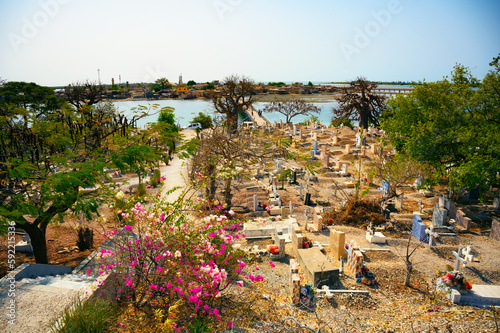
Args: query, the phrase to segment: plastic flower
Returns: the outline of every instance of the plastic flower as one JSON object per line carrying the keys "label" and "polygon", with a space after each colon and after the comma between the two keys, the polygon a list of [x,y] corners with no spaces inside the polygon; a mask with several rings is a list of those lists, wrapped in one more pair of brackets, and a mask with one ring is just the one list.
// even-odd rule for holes
{"label": "plastic flower", "polygon": [[116,199],[118,200],[123,198],[125,194],[124,193],[124,192],[120,190],[115,196]]}
{"label": "plastic flower", "polygon": [[128,231],[129,232],[133,231],[132,230],[132,227],[128,225],[127,225],[123,227],[125,228],[124,229]]}
{"label": "plastic flower", "polygon": [[275,266],[275,265],[271,260],[269,263],[272,268],[276,267]]}

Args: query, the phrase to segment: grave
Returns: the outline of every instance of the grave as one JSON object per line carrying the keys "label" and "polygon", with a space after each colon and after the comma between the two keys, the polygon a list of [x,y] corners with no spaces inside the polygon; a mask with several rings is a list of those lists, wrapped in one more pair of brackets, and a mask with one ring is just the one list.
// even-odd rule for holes
{"label": "grave", "polygon": [[372,226],[372,222],[370,222],[370,224],[367,229],[366,235],[366,239],[371,243],[380,244],[385,244],[386,242],[386,238],[382,233],[377,231],[377,232],[373,230]]}
{"label": "grave", "polygon": [[432,224],[437,227],[443,227],[444,224],[446,220],[448,212],[446,209],[442,208],[437,205],[435,205],[433,209],[433,211]]}
{"label": "grave", "polygon": [[345,250],[345,233],[334,229],[330,229],[330,248],[332,252],[334,259],[339,260],[342,258],[347,258],[347,254]]}
{"label": "grave", "polygon": [[320,212],[316,211],[313,214],[313,226],[315,230],[315,231],[320,232],[322,231],[323,225],[323,218]]}
{"label": "grave", "polygon": [[499,210],[500,208],[500,197],[494,197],[493,201],[493,205],[494,209]]}
{"label": "grave", "polygon": [[[466,249],[459,248],[457,252],[453,251],[452,252],[452,253],[456,258],[455,268],[454,271],[458,271],[458,268],[460,261],[463,265],[463,267],[466,267],[467,262],[473,260],[473,255],[471,254],[472,250],[470,245],[465,248]],[[464,258],[461,257],[463,254]]]}
{"label": "grave", "polygon": [[435,238],[439,237],[438,233],[436,232],[434,232],[434,226],[432,223],[431,225],[428,230],[427,228],[425,231],[429,238],[429,245],[428,243],[429,248],[430,250],[432,246],[432,242],[433,238]]}
{"label": "grave", "polygon": [[356,278],[357,274],[361,272],[361,268],[363,264],[363,256],[362,252],[358,249],[355,249],[353,244],[351,243],[348,248],[347,269],[352,273],[353,273]]}
{"label": "grave", "polygon": [[492,222],[491,232],[490,233],[490,237],[497,241],[500,241],[500,220],[496,219],[495,218]]}
{"label": "grave", "polygon": [[277,232],[275,235],[275,245],[278,245],[278,249],[279,251],[277,257],[279,259],[283,259],[285,256],[285,249],[286,237],[283,235],[279,235]]}
{"label": "grave", "polygon": [[298,261],[304,271],[304,273],[307,278],[314,286],[319,287],[323,285],[333,285],[337,281],[339,281],[339,268],[336,268],[318,248],[314,247],[307,249],[298,249]]}
{"label": "grave", "polygon": [[461,210],[458,210],[456,216],[455,221],[456,219],[456,226],[461,230],[459,231],[464,231],[468,232],[470,231],[471,219],[467,217],[465,213]]}
{"label": "grave", "polygon": [[418,214],[414,214],[412,230],[412,235],[416,237],[419,241],[425,242],[428,238],[426,233],[425,232],[426,227],[421,218]]}
{"label": "grave", "polygon": [[33,249],[29,235],[26,233],[25,233],[22,238],[23,239],[16,244],[15,245],[15,250],[16,252],[31,253],[33,252]]}
{"label": "grave", "polygon": [[301,286],[300,281],[300,277],[298,273],[298,263],[296,259],[290,259],[290,293],[292,301],[292,305],[293,304],[297,305],[300,304],[300,292]]}
{"label": "grave", "polygon": [[304,237],[301,233],[296,230],[292,231],[292,247],[295,255],[299,254],[298,253],[297,249],[302,249],[302,246]]}

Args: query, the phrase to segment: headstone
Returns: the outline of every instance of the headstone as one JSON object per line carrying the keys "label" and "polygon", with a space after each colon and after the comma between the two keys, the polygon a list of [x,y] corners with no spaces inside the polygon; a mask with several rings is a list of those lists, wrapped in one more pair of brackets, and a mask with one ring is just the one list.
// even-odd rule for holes
{"label": "headstone", "polygon": [[496,210],[500,209],[500,197],[494,197],[493,202],[493,206]]}
{"label": "headstone", "polygon": [[278,256],[279,259],[283,259],[285,256],[285,247],[286,239],[284,235],[279,235],[277,232],[275,235],[275,245],[278,245],[278,251],[279,249]]}
{"label": "headstone", "polygon": [[296,125],[293,125],[293,134],[294,136],[297,135],[297,129]]}
{"label": "headstone", "polygon": [[305,192],[304,205],[310,205],[311,201],[311,195],[308,191],[306,194]]}
{"label": "headstone", "polygon": [[448,213],[446,209],[442,208],[437,205],[435,205],[433,210],[433,214],[432,221],[433,225],[437,227],[443,227],[444,224],[447,217],[447,213]]}
{"label": "headstone", "polygon": [[293,171],[292,180],[292,184],[296,184],[297,182],[297,171],[295,170]]}
{"label": "headstone", "polygon": [[301,304],[300,303],[300,296],[301,288],[300,277],[298,273],[298,263],[296,259],[290,259],[290,292],[291,296],[292,304],[297,305]]}
{"label": "headstone", "polygon": [[350,154],[351,150],[350,144],[346,144],[345,147],[345,154]]}
{"label": "headstone", "polygon": [[[471,247],[470,245],[465,249],[463,249],[459,248],[457,252],[453,251],[452,252],[452,253],[456,258],[455,268],[454,271],[458,271],[458,268],[460,261],[463,265],[463,267],[466,267],[467,262],[473,260],[473,256],[471,253]],[[460,257],[464,254],[464,258]]]}
{"label": "headstone", "polygon": [[338,143],[338,138],[336,134],[332,137],[332,141],[333,145],[337,145]]}
{"label": "headstone", "polygon": [[448,207],[449,214],[449,218],[451,219],[455,219],[456,221],[456,217],[458,209],[454,202],[450,200],[448,201],[449,209]]}
{"label": "headstone", "polygon": [[27,253],[31,253],[33,252],[33,248],[31,242],[31,240],[27,232],[26,234],[26,231],[22,238],[22,240],[15,244],[15,251],[18,252]]}
{"label": "headstone", "polygon": [[425,232],[426,227],[421,218],[419,214],[414,214],[412,230],[412,235],[414,235],[418,240],[424,242],[428,240],[427,235]]}
{"label": "headstone", "polygon": [[372,154],[376,154],[377,150],[377,148],[375,144],[372,144],[371,148],[371,152]]}
{"label": "headstone", "polygon": [[315,229],[319,232],[321,232],[323,227],[323,218],[320,214],[315,212],[313,216],[313,222]]}
{"label": "headstone", "polygon": [[500,220],[496,219],[493,219],[492,224],[490,235],[490,237],[497,241],[500,241]]}
{"label": "headstone", "polygon": [[455,221],[456,219],[456,224],[468,232],[470,231],[471,219],[467,217],[465,213],[461,210],[458,210],[456,216]]}
{"label": "headstone", "polygon": [[326,155],[328,152],[328,146],[326,145],[322,145],[321,148],[321,153],[322,155]]}
{"label": "headstone", "polygon": [[304,236],[301,233],[297,232],[295,231],[296,230],[292,231],[292,246],[295,254],[297,254],[297,249],[301,249],[302,247],[303,240]]}
{"label": "headstone", "polygon": [[424,204],[423,206],[422,200],[419,200],[418,206],[419,208],[419,213],[423,214],[421,213],[423,213]]}
{"label": "headstone", "polygon": [[259,207],[258,203],[258,199],[257,195],[254,194],[253,201],[253,205],[254,211],[261,211],[262,209],[262,207]]}
{"label": "headstone", "polygon": [[331,229],[330,230],[330,246],[334,259],[339,260],[343,257],[345,256],[345,233],[337,230]]}
{"label": "headstone", "polygon": [[349,245],[348,254],[347,265],[347,269],[356,276],[357,274],[361,272],[361,268],[363,263],[363,255],[361,251],[353,249],[353,247]]}
{"label": "headstone", "polygon": [[290,218],[293,214],[293,210],[292,207],[293,209],[292,205],[292,201],[290,199],[289,206],[289,212]]}
{"label": "headstone", "polygon": [[345,175],[348,173],[347,168],[348,168],[348,164],[344,163],[343,165],[342,163],[342,174]]}
{"label": "headstone", "polygon": [[432,246],[432,242],[433,238],[437,238],[438,236],[437,232],[434,232],[434,226],[432,223],[431,226],[427,229],[425,231],[429,238],[429,248],[430,250]]}
{"label": "headstone", "polygon": [[330,156],[327,152],[326,154],[324,154],[322,159],[322,163],[327,167],[329,166],[329,160]]}

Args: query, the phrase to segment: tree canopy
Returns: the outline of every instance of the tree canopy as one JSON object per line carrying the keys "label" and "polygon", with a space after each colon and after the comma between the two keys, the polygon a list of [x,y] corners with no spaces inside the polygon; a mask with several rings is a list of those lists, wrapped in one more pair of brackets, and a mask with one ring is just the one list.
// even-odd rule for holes
{"label": "tree canopy", "polygon": [[200,123],[203,129],[212,128],[213,126],[213,122],[211,116],[202,112],[199,112],[197,116],[194,117],[190,123]]}
{"label": "tree canopy", "polygon": [[312,104],[307,102],[302,99],[294,99],[290,100],[282,99],[276,99],[276,100],[266,105],[266,107],[262,110],[265,112],[277,112],[285,116],[286,123],[290,123],[293,118],[300,115],[304,115],[306,116],[311,115],[314,113],[319,113],[320,109]]}
{"label": "tree canopy", "polygon": [[461,65],[456,65],[452,74],[451,80],[446,77],[439,81],[415,85],[412,92],[405,95],[401,94],[388,101],[388,107],[383,116],[381,124],[392,144],[397,150],[433,166],[441,176],[447,179],[451,188],[459,189],[489,186],[498,181],[497,174],[500,169],[500,143],[498,139],[498,132],[500,121],[500,86],[498,57],[491,64],[494,68],[488,73],[481,84],[473,77],[468,69]]}
{"label": "tree canopy", "polygon": [[[16,82],[7,82],[0,89],[0,202],[0,226],[5,226],[11,221],[15,222],[15,227],[26,231],[31,238],[36,263],[48,263],[45,238],[45,232],[50,222],[58,215],[63,214],[68,210],[85,213],[88,218],[96,212],[100,204],[109,194],[109,187],[103,182],[108,178],[105,167],[113,167],[109,157],[122,148],[124,142],[131,137],[137,119],[145,114],[136,116],[131,120],[116,112],[111,104],[99,103],[90,105],[95,99],[84,98],[72,99],[81,107],[76,108],[67,104],[61,99],[57,98],[52,90],[32,83]],[[144,135],[135,135],[135,143],[145,144],[151,140]],[[99,87],[89,87],[85,91],[98,91]]]}
{"label": "tree canopy", "polygon": [[215,111],[215,112],[226,115],[226,125],[228,131],[233,131],[237,128],[238,122],[238,114],[251,105],[255,91],[255,85],[253,81],[245,76],[232,75],[225,78],[220,89],[213,91],[211,98]]}
{"label": "tree canopy", "polygon": [[385,97],[383,96],[374,94],[372,90],[377,87],[377,83],[371,82],[363,77],[359,77],[354,81],[350,82],[350,87],[344,89],[341,95],[335,98],[339,105],[338,107],[333,109],[333,121],[354,118],[359,118],[359,126],[367,129],[370,123],[373,126],[379,126],[379,120],[381,112],[385,109]]}

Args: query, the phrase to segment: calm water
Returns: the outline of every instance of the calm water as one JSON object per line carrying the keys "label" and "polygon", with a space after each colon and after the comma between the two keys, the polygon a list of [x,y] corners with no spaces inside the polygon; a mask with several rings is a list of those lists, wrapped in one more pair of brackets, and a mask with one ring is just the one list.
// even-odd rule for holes
{"label": "calm water", "polygon": [[[160,108],[168,106],[173,107],[177,123],[182,127],[187,126],[193,118],[200,112],[202,112],[213,116],[213,110],[211,102],[206,100],[158,100],[156,101],[117,101],[113,103],[119,111],[123,112],[128,116],[132,115],[132,108],[140,106],[150,107],[154,104],[158,104]],[[322,110],[317,115],[322,124],[329,124],[332,117],[332,108],[336,106],[336,102],[317,103],[311,103]],[[143,127],[148,123],[157,121],[158,114],[153,114],[139,121],[137,126]],[[271,122],[285,120],[284,116],[278,113],[266,113],[264,114]],[[297,116],[291,120],[295,123],[303,122],[309,118],[305,116]],[[265,102],[254,103],[254,107],[260,110],[264,108],[267,103]]]}

